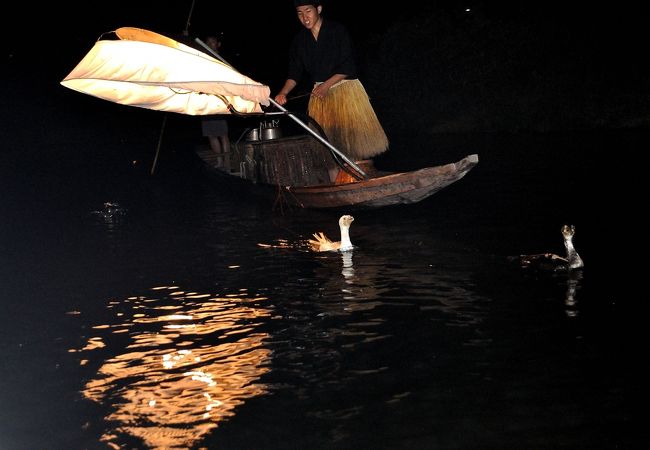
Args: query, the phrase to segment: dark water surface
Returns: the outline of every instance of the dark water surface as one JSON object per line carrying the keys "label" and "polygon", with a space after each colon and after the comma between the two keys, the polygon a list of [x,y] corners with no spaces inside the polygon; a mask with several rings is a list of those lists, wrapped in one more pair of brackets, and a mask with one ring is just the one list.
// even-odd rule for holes
{"label": "dark water surface", "polygon": [[[350,232],[356,250],[347,254],[314,254],[297,249],[259,248],[280,238],[297,243],[319,229],[336,238],[339,212],[283,210],[208,176],[182,146],[164,148],[155,177],[148,174],[158,135],[154,129],[137,139],[105,131],[39,136],[37,149],[26,135],[12,144],[2,168],[1,281],[0,449],[200,448],[223,449],[314,449],[347,448],[398,449],[619,449],[638,448],[649,438],[637,415],[643,383],[637,375],[633,316],[639,314],[635,300],[619,289],[622,282],[607,255],[617,247],[615,229],[624,211],[618,200],[636,181],[623,182],[631,156],[649,147],[647,132],[602,132],[537,135],[483,135],[438,137],[431,146],[406,137],[376,164],[405,169],[453,161],[477,152],[481,163],[461,181],[419,204],[357,213]],[[561,224],[576,224],[575,244],[587,267],[575,273],[526,273],[508,262],[507,255],[562,251]],[[94,213],[106,202],[119,203],[123,214],[106,217]]]}

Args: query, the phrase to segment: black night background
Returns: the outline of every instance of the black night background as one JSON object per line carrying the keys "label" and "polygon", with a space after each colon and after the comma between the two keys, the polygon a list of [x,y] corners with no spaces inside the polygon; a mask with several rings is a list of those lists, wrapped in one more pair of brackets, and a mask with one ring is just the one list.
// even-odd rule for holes
{"label": "black night background", "polygon": [[[632,128],[647,125],[648,59],[643,57],[644,39],[643,15],[638,4],[625,2],[514,2],[448,1],[414,2],[389,8],[363,2],[331,1],[325,7],[326,16],[347,24],[355,40],[363,78],[390,130],[415,129],[421,132],[548,130],[598,128]],[[231,63],[241,71],[277,91],[283,80],[289,40],[300,26],[294,16],[291,2],[261,2],[243,6],[227,2],[177,2],[173,6],[151,1],[122,2],[114,0],[97,8],[70,1],[63,7],[49,3],[34,11],[24,4],[8,11],[17,29],[3,39],[7,76],[30,66],[42,78],[41,86],[51,77],[63,78],[101,34],[123,26],[136,26],[178,38],[186,28],[191,39],[220,31],[224,36],[224,51],[232,57]]]}

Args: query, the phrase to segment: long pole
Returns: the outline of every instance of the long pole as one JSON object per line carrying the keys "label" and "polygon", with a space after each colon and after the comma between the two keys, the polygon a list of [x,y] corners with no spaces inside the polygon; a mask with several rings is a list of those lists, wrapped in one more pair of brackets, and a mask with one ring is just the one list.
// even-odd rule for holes
{"label": "long pole", "polygon": [[189,35],[189,29],[192,15],[195,4],[195,0],[192,0],[191,6],[186,23],[186,25],[184,31],[184,35],[187,36]]}
{"label": "long pole", "polygon": [[163,120],[160,133],[158,142],[156,152],[150,173],[152,175],[154,174],[161,147],[164,132],[167,118],[168,115],[165,113],[163,117]]}
{"label": "long pole", "polygon": [[199,44],[211,53],[214,57],[218,59],[225,64],[231,67],[232,67],[226,60],[213,49],[204,42],[199,38],[195,38],[195,42],[199,43]]}
{"label": "long pole", "polygon": [[[165,128],[167,119],[167,114],[164,114],[162,123],[158,142],[155,155],[150,172],[150,176],[154,174],[158,159],[162,143]],[[195,0],[192,0],[191,6],[183,33],[185,36],[189,35],[189,28],[193,11],[195,4]]]}

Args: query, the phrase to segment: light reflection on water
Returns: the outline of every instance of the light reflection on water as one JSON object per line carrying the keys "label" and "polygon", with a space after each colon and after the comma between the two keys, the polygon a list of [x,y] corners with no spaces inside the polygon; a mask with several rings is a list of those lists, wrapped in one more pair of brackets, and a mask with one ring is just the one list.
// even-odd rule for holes
{"label": "light reflection on water", "polygon": [[583,274],[582,270],[571,271],[567,276],[567,280],[566,282],[567,288],[565,296],[565,312],[568,317],[573,318],[577,317],[578,313],[577,303],[577,293],[581,286],[581,282]]}
{"label": "light reflection on water", "polygon": [[[473,386],[483,386],[508,366],[508,357],[495,356],[504,346],[503,325],[496,325],[490,311],[503,311],[509,299],[538,286],[546,287],[540,298],[567,294],[566,313],[576,312],[581,280],[567,280],[560,275],[545,279],[529,278],[503,260],[438,234],[429,223],[414,216],[378,225],[373,216],[361,216],[353,231],[356,247],[350,252],[313,254],[290,245],[261,247],[255,243],[259,234],[266,240],[286,237],[279,225],[276,236],[251,223],[244,233],[238,232],[242,224],[218,222],[219,235],[213,222],[195,249],[200,258],[189,257],[193,271],[182,286],[163,286],[107,302],[112,319],[95,318],[87,322],[94,330],[78,351],[82,364],[92,374],[82,393],[104,410],[101,440],[115,447],[128,445],[155,448],[210,446],[243,439],[253,415],[256,425],[276,429],[294,423],[302,440],[312,440],[307,430],[317,431],[313,440],[334,443],[374,434],[370,425],[361,429],[358,422],[390,424],[393,412],[408,411],[417,427],[444,422],[447,412],[445,404],[431,401],[452,392],[463,398],[476,399]],[[317,217],[294,222],[296,239],[321,225]],[[213,237],[228,234],[228,247],[211,246]],[[481,423],[481,404],[465,420]],[[220,285],[219,296],[203,287]],[[195,241],[198,231],[184,231]],[[253,447],[262,443],[264,432],[255,440]],[[203,255],[207,247],[215,258]],[[264,397],[262,401],[249,402],[253,397]]]}
{"label": "light reflection on water", "polygon": [[[388,242],[385,247],[392,256],[388,258],[360,250],[319,257],[322,267],[315,269],[315,275],[321,282],[320,293],[323,299],[318,305],[327,309],[328,314],[334,315],[340,312],[346,313],[368,310],[378,307],[403,307],[413,306],[422,311],[434,311],[431,320],[437,315],[444,316],[446,324],[479,325],[482,314],[476,305],[483,300],[476,292],[471,278],[472,272],[465,267],[452,267],[458,263],[448,262],[442,270],[434,264],[428,264],[408,253],[392,253]],[[341,277],[331,277],[336,265],[340,266]],[[361,263],[355,265],[355,252]],[[437,258],[444,259],[447,255],[441,254]]]}
{"label": "light reflection on water", "polygon": [[94,326],[96,333],[79,352],[82,364],[87,364],[96,350],[116,347],[105,343],[116,339],[109,335],[128,334],[124,351],[106,357],[94,378],[87,382],[83,391],[84,397],[104,405],[110,405],[110,412],[105,418],[110,427],[100,439],[116,449],[134,437],[140,438],[149,448],[187,448],[217,426],[219,422],[234,414],[234,410],[248,399],[265,394],[268,387],[257,380],[268,370],[271,353],[265,346],[268,335],[255,329],[272,313],[262,305],[267,299],[262,297],[248,298],[244,292],[239,296],[220,297],[192,292],[184,292],[176,286],[153,288],[151,297],[138,296],[111,302],[109,306],[118,322]]}
{"label": "light reflection on water", "polygon": [[[647,382],[638,376],[638,344],[645,342],[629,317],[644,318],[636,298],[623,293],[630,276],[619,277],[607,255],[620,250],[618,239],[602,239],[628,216],[615,199],[595,208],[585,198],[617,199],[631,190],[628,163],[649,141],[646,133],[602,133],[479,135],[457,143],[457,137],[427,139],[417,136],[392,159],[417,168],[448,161],[449,152],[479,152],[482,163],[463,180],[424,202],[404,208],[359,214],[352,230],[354,253],[319,255],[258,249],[256,242],[337,231],[335,213],[295,212],[285,219],[221,183],[197,175],[167,159],[164,178],[125,175],[121,162],[136,149],[123,140],[102,144],[93,131],[86,141],[48,146],[40,166],[21,159],[3,174],[5,216],[1,222],[4,259],[2,344],[0,446],[4,449],[51,448],[97,448],[99,435],[111,447],[288,448],[410,448],[640,448],[648,439],[636,412]],[[552,275],[525,274],[505,264],[505,255],[562,250],[556,229],[565,221],[575,222],[581,231],[576,244],[587,265],[584,273]],[[91,214],[107,201],[124,205],[125,215]],[[222,277],[221,267],[235,263],[243,268]],[[179,280],[181,287],[146,288]],[[242,292],[228,297],[205,287],[218,285],[221,292]],[[602,184],[602,173],[622,175]],[[90,401],[77,402],[80,390]]]}
{"label": "light reflection on water", "polygon": [[[306,401],[356,390],[374,376],[390,387],[395,379],[405,379],[400,367],[406,361],[431,360],[440,349],[432,344],[443,328],[460,327],[466,344],[481,345],[474,331],[482,323],[484,301],[473,289],[470,270],[447,268],[441,270],[408,255],[395,255],[389,260],[362,249],[343,253],[309,254],[292,250],[272,251],[261,250],[265,267],[274,283],[263,290],[273,290],[273,295],[250,295],[248,289],[232,290],[237,294],[223,295],[184,291],[180,286],[158,286],[144,294],[107,302],[112,319],[91,327],[95,331],[77,351],[82,365],[99,368],[84,387],[82,395],[107,409],[102,440],[115,448],[140,439],[148,448],[191,447],[206,438],[220,423],[236,414],[237,408],[251,398],[277,392]],[[318,420],[344,419],[368,413],[366,407],[351,399],[334,408],[329,402],[308,408],[307,415]],[[400,383],[382,394],[383,401],[393,404],[410,395]],[[294,260],[296,272],[286,272],[288,260]]]}

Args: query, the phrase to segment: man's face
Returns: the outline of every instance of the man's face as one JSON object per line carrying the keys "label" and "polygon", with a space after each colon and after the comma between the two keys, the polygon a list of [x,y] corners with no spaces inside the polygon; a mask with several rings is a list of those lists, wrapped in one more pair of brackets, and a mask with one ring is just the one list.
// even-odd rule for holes
{"label": "man's face", "polygon": [[311,29],[318,22],[320,15],[321,10],[321,6],[316,7],[312,5],[304,5],[296,8],[297,16],[299,20],[307,29]]}

